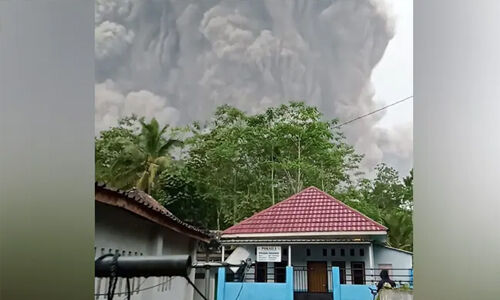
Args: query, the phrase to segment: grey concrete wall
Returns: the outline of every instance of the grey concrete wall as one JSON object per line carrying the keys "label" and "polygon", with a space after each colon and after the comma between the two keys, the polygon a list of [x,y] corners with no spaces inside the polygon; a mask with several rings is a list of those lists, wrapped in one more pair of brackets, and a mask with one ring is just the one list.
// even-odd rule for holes
{"label": "grey concrete wall", "polygon": [[[117,252],[123,255],[159,255],[182,254],[190,254],[195,261],[196,257],[196,241],[181,234],[165,228],[122,209],[96,202],[95,207],[95,253],[96,257],[106,253],[113,253]],[[170,299],[193,300],[193,289],[184,278],[170,277],[155,278],[133,278],[130,283],[133,290],[156,286],[150,289],[132,294],[132,300],[151,300]],[[95,279],[95,293],[106,294],[108,279]],[[126,289],[126,283],[125,279],[119,279],[115,293],[124,293]],[[194,282],[194,268],[190,277]],[[103,295],[95,299],[106,299]]]}
{"label": "grey concrete wall", "polygon": [[405,291],[393,290],[387,289],[389,290],[381,290],[379,294],[379,300],[413,300],[413,292],[411,291]]}
{"label": "grey concrete wall", "polygon": [[[205,278],[196,279],[195,283],[198,289],[207,296],[208,300],[215,300],[216,280],[217,268],[213,268],[210,270],[209,283],[209,290],[208,294],[209,295],[205,294],[206,288],[205,282],[206,284],[206,282]],[[194,295],[194,300],[203,300],[203,299],[199,294],[195,292]],[[199,270],[197,271],[205,274],[205,270]]]}

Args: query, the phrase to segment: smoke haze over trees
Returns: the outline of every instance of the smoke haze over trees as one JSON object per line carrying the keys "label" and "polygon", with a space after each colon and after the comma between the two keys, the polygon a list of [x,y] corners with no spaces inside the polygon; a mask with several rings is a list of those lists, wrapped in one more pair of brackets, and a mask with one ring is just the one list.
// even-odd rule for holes
{"label": "smoke haze over trees", "polygon": [[[226,105],[219,106],[213,116],[206,121],[181,128],[169,128],[162,126],[153,118],[150,122],[138,121],[135,117],[122,119],[118,126],[101,132],[101,137],[96,138],[96,178],[120,188],[136,187],[149,192],[176,215],[194,224],[212,229],[224,229],[268,207],[309,186],[316,186],[389,228],[389,245],[408,250],[412,250],[412,213],[413,205],[412,186],[413,177],[412,172],[402,180],[396,170],[384,164],[379,164],[373,172],[377,175],[372,180],[361,173],[360,164],[363,154],[356,151],[347,141],[337,126],[338,120],[328,121],[317,108],[297,102],[287,104],[269,108],[260,114],[248,114],[234,107]],[[177,150],[175,157],[171,157],[172,150]]]}
{"label": "smoke haze over trees", "polygon": [[[277,0],[237,1],[213,0],[200,1],[188,0],[97,0],[95,21],[96,55],[96,134],[118,124],[119,119],[134,113],[147,119],[156,118],[160,124],[183,125],[208,119],[220,105],[227,104],[248,113],[261,113],[270,107],[276,107],[291,100],[299,100],[318,108],[327,119],[336,118],[343,122],[378,108],[373,99],[374,91],[371,81],[372,70],[381,59],[394,33],[393,21],[383,1],[367,0],[299,0],[281,1]],[[406,174],[412,163],[412,132],[406,128],[383,129],[375,126],[384,113],[380,113],[361,120],[343,128],[348,143],[365,155],[359,166],[365,171],[373,170],[376,164],[383,161],[397,162],[396,169]]]}

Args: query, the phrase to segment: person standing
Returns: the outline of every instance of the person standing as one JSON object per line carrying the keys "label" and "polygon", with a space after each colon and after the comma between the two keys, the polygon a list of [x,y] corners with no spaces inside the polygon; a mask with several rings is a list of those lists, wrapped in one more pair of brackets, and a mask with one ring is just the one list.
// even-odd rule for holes
{"label": "person standing", "polygon": [[380,273],[381,280],[378,282],[377,287],[377,294],[381,289],[386,288],[395,288],[396,286],[395,282],[389,278],[389,275],[387,270],[382,270]]}

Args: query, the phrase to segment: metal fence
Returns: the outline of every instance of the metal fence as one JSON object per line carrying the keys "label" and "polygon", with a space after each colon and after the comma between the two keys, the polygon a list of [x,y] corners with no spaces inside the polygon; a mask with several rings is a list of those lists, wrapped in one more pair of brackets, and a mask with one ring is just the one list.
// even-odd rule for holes
{"label": "metal fence", "polygon": [[[351,268],[347,267],[345,268],[340,268],[340,278],[341,284],[346,284],[353,285],[357,284],[362,285],[376,285],[379,281],[381,279],[379,275],[382,270],[387,270],[389,274],[390,279],[394,281],[397,287],[406,286],[413,287],[413,276],[412,269],[400,269],[394,268],[390,269],[372,268]],[[294,266],[294,288],[295,292],[308,292],[308,271],[307,266]],[[330,293],[332,289],[331,284],[331,269],[328,267],[326,277],[328,284],[328,290]]]}
{"label": "metal fence", "polygon": [[[372,268],[353,268],[348,267],[344,268],[340,268],[340,278],[341,284],[356,285],[376,285],[381,278],[379,275],[382,270],[387,270],[391,279],[395,282],[397,287],[404,286],[408,286],[412,287],[413,283],[413,276],[412,269],[400,269],[394,268],[390,269]],[[249,282],[270,282],[277,283],[286,281],[286,266],[272,266],[272,264],[261,267],[254,264],[246,272],[234,273],[227,268],[226,274],[226,281]],[[293,266],[293,270],[294,292],[308,292],[308,270],[307,266]],[[327,267],[326,272],[327,287],[328,293],[332,291],[331,281],[332,277],[331,267]]]}

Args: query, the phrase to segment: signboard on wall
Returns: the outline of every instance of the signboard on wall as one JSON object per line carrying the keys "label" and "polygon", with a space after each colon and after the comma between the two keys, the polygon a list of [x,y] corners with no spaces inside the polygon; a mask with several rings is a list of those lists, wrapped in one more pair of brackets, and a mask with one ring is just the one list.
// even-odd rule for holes
{"label": "signboard on wall", "polygon": [[257,249],[257,254],[256,261],[259,262],[281,262],[281,246],[258,246]]}

